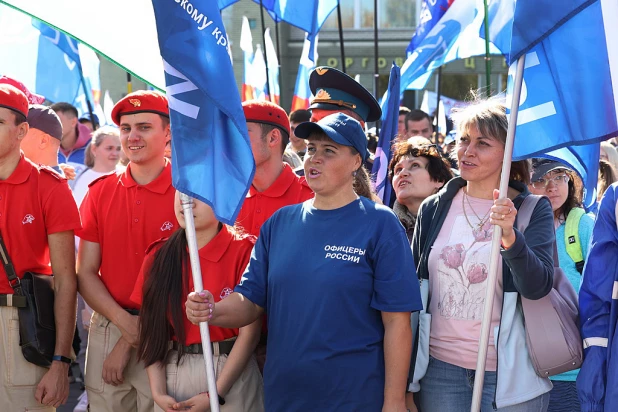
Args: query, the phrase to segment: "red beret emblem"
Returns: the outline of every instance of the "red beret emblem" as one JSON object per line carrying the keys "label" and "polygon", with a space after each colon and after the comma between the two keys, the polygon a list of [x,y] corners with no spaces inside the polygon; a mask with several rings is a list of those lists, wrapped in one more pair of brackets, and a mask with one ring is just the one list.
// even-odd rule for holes
{"label": "red beret emblem", "polygon": [[129,103],[133,105],[135,107],[140,107],[141,105],[141,101],[138,99],[128,99]]}

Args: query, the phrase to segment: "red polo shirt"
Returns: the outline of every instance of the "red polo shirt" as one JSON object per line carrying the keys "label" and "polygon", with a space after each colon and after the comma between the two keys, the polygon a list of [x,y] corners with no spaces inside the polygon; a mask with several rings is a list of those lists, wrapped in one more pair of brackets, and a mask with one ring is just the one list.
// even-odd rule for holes
{"label": "red polo shirt", "polygon": [[[80,218],[76,204],[66,180],[51,169],[43,166],[37,166],[24,157],[22,153],[19,163],[9,178],[0,182],[0,230],[9,255],[19,278],[29,271],[41,274],[52,274],[47,235],[81,228]],[[9,285],[4,266],[0,264],[0,294],[13,294],[13,290]]]}
{"label": "red polo shirt", "polygon": [[[234,287],[239,283],[249,261],[255,240],[253,236],[240,237],[229,231],[228,227],[224,225],[221,231],[205,246],[199,250],[200,262],[204,289],[212,292],[216,303],[233,292]],[[141,307],[143,285],[157,252],[166,240],[161,240],[152,245],[148,252],[131,296],[132,301]],[[238,329],[228,329],[209,325],[211,341],[218,342],[238,336]],[[185,346],[201,342],[199,326],[193,325],[185,316],[184,321],[185,337]],[[186,274],[188,278],[188,290],[183,296],[194,290],[191,267]],[[181,300],[182,313],[185,314],[185,299]]]}
{"label": "red polo shirt", "polygon": [[304,177],[300,177],[296,175],[288,164],[284,164],[283,170],[277,179],[269,188],[262,192],[258,192],[252,185],[249,191],[237,218],[236,224],[240,225],[247,233],[258,236],[261,227],[265,221],[269,218],[279,209],[285,206],[301,203],[313,197],[313,193],[307,184]]}
{"label": "red polo shirt", "polygon": [[100,277],[109,292],[119,305],[128,309],[139,309],[138,305],[131,301],[130,297],[148,246],[156,240],[170,235],[178,226],[174,211],[174,198],[175,192],[171,180],[171,163],[167,162],[162,173],[153,181],[145,185],[138,185],[132,177],[130,163],[124,174],[113,173],[102,177],[92,182],[80,208],[84,228],[76,233],[81,239],[100,244],[101,254]]}

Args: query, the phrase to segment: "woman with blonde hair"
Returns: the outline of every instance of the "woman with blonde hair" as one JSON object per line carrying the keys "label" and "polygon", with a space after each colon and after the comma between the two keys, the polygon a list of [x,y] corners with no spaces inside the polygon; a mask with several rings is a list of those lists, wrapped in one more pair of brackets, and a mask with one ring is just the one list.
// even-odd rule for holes
{"label": "woman with blonde hair", "polygon": [[[461,176],[450,180],[440,192],[426,199],[420,208],[412,242],[412,247],[425,308],[420,315],[420,331],[413,383],[408,387],[411,392],[419,391],[420,408],[423,412],[470,411],[483,311],[485,303],[493,227],[498,224],[502,233],[498,272],[481,407],[482,411],[546,411],[551,382],[536,375],[525,344],[524,320],[518,306],[519,296],[537,300],[550,292],[553,279],[553,213],[549,202],[545,197],[538,202],[524,235],[516,229],[517,210],[528,195],[529,165],[527,161],[513,162],[510,172],[509,188],[504,198],[498,199],[508,123],[504,102],[494,99],[476,101],[453,115],[459,134],[456,151]],[[408,407],[413,408],[412,396],[408,396]]]}
{"label": "woman with blonde hair", "polygon": [[606,141],[601,142],[600,151],[600,160],[604,160],[610,163],[614,170],[618,171],[618,151],[613,145]]}

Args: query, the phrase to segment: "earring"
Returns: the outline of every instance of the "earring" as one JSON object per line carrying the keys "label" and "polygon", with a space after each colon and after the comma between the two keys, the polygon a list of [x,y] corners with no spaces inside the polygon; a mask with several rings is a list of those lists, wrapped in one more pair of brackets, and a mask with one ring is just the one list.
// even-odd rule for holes
{"label": "earring", "polygon": [[356,169],[354,172],[353,170],[352,176],[355,177],[356,177],[357,173]]}

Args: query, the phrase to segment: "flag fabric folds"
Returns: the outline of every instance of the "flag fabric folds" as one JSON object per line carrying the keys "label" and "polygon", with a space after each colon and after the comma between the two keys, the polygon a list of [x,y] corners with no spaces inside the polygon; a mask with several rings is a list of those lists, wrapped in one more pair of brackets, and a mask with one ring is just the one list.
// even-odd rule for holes
{"label": "flag fabric folds", "polygon": [[333,10],[337,7],[339,0],[297,0],[293,1],[287,0],[253,0],[255,3],[260,4],[265,8],[276,22],[283,21],[303,30],[308,33],[308,39],[310,43],[310,50],[309,55],[311,59],[313,52],[316,46],[316,37],[323,24]]}
{"label": "flag fabric folds", "polygon": [[[618,134],[618,29],[614,22],[618,7],[614,1],[566,1],[564,7],[550,7],[550,2],[533,0],[501,1],[490,10],[490,38],[507,58],[514,59],[525,53],[526,57],[524,79],[515,140],[513,158],[517,160],[532,157],[548,157],[566,163],[580,174],[585,184],[585,206],[591,208],[596,200],[595,190],[597,181],[599,152],[598,143]],[[509,75],[509,95],[511,91],[513,75]],[[548,12],[532,12],[537,7]]]}
{"label": "flag fabric folds", "polygon": [[423,0],[421,5],[420,18],[415,32],[406,50],[406,57],[409,57],[419,45],[429,32],[441,18],[454,0]]}
{"label": "flag fabric folds", "polygon": [[382,117],[381,119],[382,127],[379,133],[379,139],[374,161],[372,172],[375,176],[375,190],[377,195],[382,201],[384,205],[390,205],[392,189],[391,183],[388,177],[388,167],[392,154],[392,145],[397,135],[400,100],[399,86],[400,80],[400,69],[397,65],[393,64],[391,69],[388,89],[382,100]]}
{"label": "flag fabric folds", "polygon": [[279,105],[280,94],[279,79],[279,64],[277,54],[270,32],[270,28],[266,28],[264,35],[265,40],[266,52],[268,63],[268,89],[269,93],[268,100]]}
{"label": "flag fabric folds", "polygon": [[216,217],[224,223],[233,225],[253,178],[255,167],[240,99],[227,49],[229,46],[217,4],[208,0],[194,0],[189,3],[197,15],[203,16],[203,20],[197,22],[180,3],[167,0],[153,0],[160,51],[163,60],[167,95],[169,102],[172,133],[172,177],[174,186],[180,191],[211,205]]}
{"label": "flag fabric folds", "polygon": [[[485,54],[485,42],[479,35],[479,31],[483,22],[484,14],[484,7],[483,0],[457,0],[451,5],[443,16],[427,34],[423,40],[419,43],[401,68],[401,94],[407,89],[420,89],[424,88],[433,71],[442,65],[454,60]],[[499,54],[500,50],[490,44],[490,54]]]}
{"label": "flag fabric folds", "polygon": [[291,112],[298,110],[309,108],[312,95],[309,85],[309,74],[316,66],[315,61],[316,63],[318,57],[317,52],[317,45],[318,37],[315,38],[315,43],[313,59],[309,58],[310,43],[308,39],[308,34],[306,33],[298,71],[293,99],[292,98]]}

